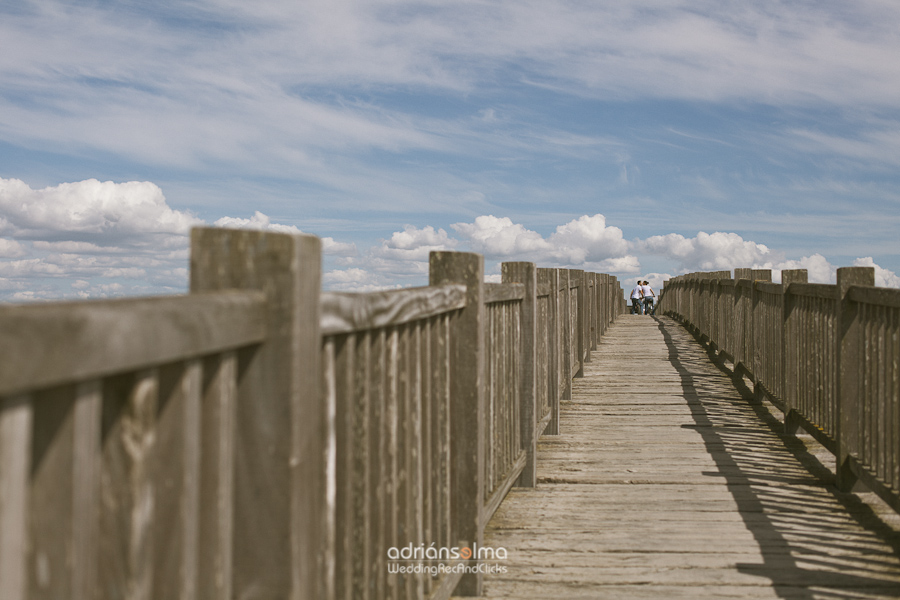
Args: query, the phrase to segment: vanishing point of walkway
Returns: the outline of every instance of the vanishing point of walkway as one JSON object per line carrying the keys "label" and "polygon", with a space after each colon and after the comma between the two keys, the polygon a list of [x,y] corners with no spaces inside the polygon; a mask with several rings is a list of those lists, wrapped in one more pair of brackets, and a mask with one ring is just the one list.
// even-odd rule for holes
{"label": "vanishing point of walkway", "polygon": [[485,575],[485,596],[503,598],[582,599],[823,598],[900,598],[900,536],[896,515],[880,516],[854,494],[839,494],[833,486],[828,460],[808,439],[783,437],[768,405],[751,402],[749,391],[716,364],[687,331],[670,318],[623,315],[605,336],[585,369],[585,378],[575,380],[572,402],[563,404],[559,437],[544,436],[539,444],[537,489],[514,488],[491,521],[483,544],[508,549],[507,574]]}

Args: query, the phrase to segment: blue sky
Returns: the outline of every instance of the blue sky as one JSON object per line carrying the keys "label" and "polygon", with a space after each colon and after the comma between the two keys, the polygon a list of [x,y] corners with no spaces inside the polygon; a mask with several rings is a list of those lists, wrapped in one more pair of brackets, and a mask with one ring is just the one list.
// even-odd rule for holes
{"label": "blue sky", "polygon": [[627,282],[645,276],[655,283],[686,271],[740,267],[809,268],[811,281],[832,281],[836,266],[876,265],[877,283],[900,288],[900,3],[880,0],[752,3],[656,0],[609,3],[522,0],[237,2],[233,0],[158,2],[13,0],[0,4],[0,300],[181,292],[187,285],[187,231],[193,225],[216,224],[314,233],[325,239],[325,285],[332,289],[368,289],[424,283],[428,250],[440,248],[484,252],[492,278],[500,260],[518,260],[612,272]]}

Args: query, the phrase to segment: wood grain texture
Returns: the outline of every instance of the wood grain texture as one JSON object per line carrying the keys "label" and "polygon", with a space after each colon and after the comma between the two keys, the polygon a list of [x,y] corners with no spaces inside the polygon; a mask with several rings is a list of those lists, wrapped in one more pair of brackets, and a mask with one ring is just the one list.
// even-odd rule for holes
{"label": "wood grain texture", "polygon": [[89,380],[75,386],[73,450],[73,471],[72,512],[75,517],[72,526],[72,600],[92,600],[97,578],[98,516],[96,508],[99,492],[101,461],[101,446],[102,383],[98,380]]}
{"label": "wood grain texture", "polygon": [[147,369],[139,372],[104,380],[102,426],[102,457],[99,502],[99,584],[96,596],[105,600],[125,597],[137,600],[153,599],[154,547],[154,527],[157,514],[155,499],[159,484],[153,477],[156,460],[155,445],[159,391],[159,372],[155,369]]}
{"label": "wood grain texture", "polygon": [[25,600],[28,590],[26,560],[28,548],[29,492],[30,453],[33,418],[32,397],[25,395],[0,399],[0,595],[6,600]]}
{"label": "wood grain texture", "polygon": [[545,375],[543,364],[538,368],[538,328],[537,269],[533,263],[523,262],[504,262],[501,267],[502,277],[505,282],[517,282],[523,286],[524,294],[519,313],[519,323],[520,335],[518,347],[519,374],[511,384],[519,386],[519,434],[520,444],[526,455],[525,465],[516,484],[525,487],[533,487],[536,482],[536,445],[535,428],[537,423],[543,416],[543,404],[538,397],[538,370]]}
{"label": "wood grain texture", "polygon": [[227,352],[205,359],[201,418],[202,424],[199,494],[201,510],[198,516],[198,547],[202,549],[197,560],[198,600],[212,600],[231,597],[232,586],[234,495],[234,464],[238,366],[237,352]]}
{"label": "wood grain texture", "polygon": [[326,292],[321,294],[321,329],[323,335],[335,335],[399,325],[427,318],[465,307],[465,286],[453,284],[370,293],[348,293]]}
{"label": "wood grain texture", "polygon": [[900,290],[896,289],[858,286],[851,286],[848,291],[848,295],[849,299],[855,302],[864,303],[894,308],[900,308]]}
{"label": "wood grain texture", "polygon": [[837,291],[834,285],[827,284],[805,283],[793,283],[790,288],[790,293],[799,296],[815,297],[832,300],[837,299]]}
{"label": "wood grain texture", "polygon": [[260,341],[265,333],[264,295],[252,292],[222,292],[214,294],[196,294],[159,298],[125,299],[75,303],[0,307],[0,396],[113,374],[215,352]]}
{"label": "wood grain texture", "polygon": [[31,454],[29,541],[29,597],[35,600],[44,599],[68,598],[73,596],[71,562],[72,542],[71,535],[74,520],[88,518],[88,514],[73,514],[74,463],[73,458],[75,421],[73,408],[74,386],[64,386],[34,394]]}
{"label": "wood grain texture", "polygon": [[320,302],[321,242],[317,237],[259,231],[200,228],[192,230],[191,293],[237,289],[262,292],[265,296],[265,342],[257,347],[239,349],[237,357],[237,395],[234,444],[234,519],[231,575],[232,595],[246,598],[330,598],[334,560],[326,527],[333,518],[333,498],[329,495],[327,473],[334,432],[334,407],[327,395],[320,395]]}
{"label": "wood grain texture", "polygon": [[484,284],[484,302],[486,305],[494,303],[511,301],[522,300],[526,292],[526,288],[522,284],[513,282],[505,282],[501,283],[488,283]]}
{"label": "wood grain texture", "polygon": [[[827,454],[808,437],[786,438],[779,435],[780,423],[766,407],[748,402],[729,374],[719,369],[689,333],[671,319],[621,315],[599,344],[594,361],[586,366],[584,379],[574,381],[573,400],[563,405],[560,436],[541,438],[538,449],[538,486],[534,489],[513,488],[485,532],[484,545],[508,549],[507,572],[484,576],[485,597],[526,599],[741,598],[897,598],[900,594],[900,517],[875,513],[855,495],[835,492]],[[634,339],[642,340],[642,351],[635,353]]]}
{"label": "wood grain texture", "polygon": [[[483,296],[484,264],[482,256],[473,253],[431,252],[430,257],[430,285],[453,283],[465,285],[467,290],[466,308],[449,323],[449,350],[451,367],[449,419],[451,451],[450,455],[452,532],[455,538],[451,544],[464,540],[474,544],[482,543],[485,484],[483,476],[485,460],[484,430],[486,417],[485,400],[485,354],[484,341],[485,311]],[[481,591],[481,573],[463,575],[456,593],[467,595],[479,595]]]}

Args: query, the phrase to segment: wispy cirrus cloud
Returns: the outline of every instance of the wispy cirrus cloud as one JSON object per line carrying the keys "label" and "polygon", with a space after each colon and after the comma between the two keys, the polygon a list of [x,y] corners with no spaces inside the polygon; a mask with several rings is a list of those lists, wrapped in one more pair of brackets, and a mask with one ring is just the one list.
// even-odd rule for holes
{"label": "wispy cirrus cloud", "polygon": [[375,97],[384,89],[463,93],[490,90],[497,78],[514,63],[520,81],[608,99],[663,98],[709,101],[735,100],[802,105],[811,101],[844,107],[895,107],[899,102],[900,44],[889,24],[900,22],[897,9],[876,0],[861,0],[850,15],[842,3],[800,4],[775,0],[736,8],[711,2],[635,2],[605,6],[576,2],[465,2],[452,4],[384,1],[356,2],[254,3],[252,10],[233,2],[191,2],[176,14],[168,4],[111,6],[44,1],[31,10],[6,12],[0,23],[0,73],[4,86],[0,123],[10,138],[62,142],[73,149],[88,146],[167,164],[254,161],[261,167],[274,158],[299,165],[314,159],[313,150],[452,150],[456,142],[441,135],[442,122],[464,137],[482,137],[479,129],[452,115],[440,119],[416,109],[415,102],[386,104]]}
{"label": "wispy cirrus cloud", "polygon": [[[623,3],[512,1],[352,0],[242,3],[232,0],[142,3],[41,1],[0,4],[0,177],[42,182],[35,189],[53,189],[58,181],[138,179],[166,189],[171,212],[209,223],[229,215],[240,226],[309,228],[309,222],[339,223],[324,233],[332,261],[357,277],[336,274],[336,284],[394,285],[393,274],[421,277],[421,256],[430,247],[478,248],[499,260],[520,251],[541,260],[636,273],[642,269],[671,270],[731,260],[713,255],[697,231],[736,235],[743,240],[725,250],[764,262],[839,255],[843,261],[870,256],[897,271],[895,224],[900,188],[895,168],[900,161],[900,61],[900,6],[881,0],[802,2],[772,0],[738,5],[702,0],[640,0]],[[6,259],[62,265],[69,254],[114,256],[125,249],[92,237],[69,232],[35,229],[31,240],[17,224],[0,253]],[[80,291],[88,294],[101,264],[79,263]],[[677,256],[678,239],[651,252],[649,239],[679,235],[695,249]],[[390,245],[408,222],[424,245]],[[764,245],[785,256],[754,255],[747,244]],[[181,255],[173,255],[170,282],[178,281]],[[255,213],[278,216],[261,225]],[[425,245],[428,227],[440,238]]]}

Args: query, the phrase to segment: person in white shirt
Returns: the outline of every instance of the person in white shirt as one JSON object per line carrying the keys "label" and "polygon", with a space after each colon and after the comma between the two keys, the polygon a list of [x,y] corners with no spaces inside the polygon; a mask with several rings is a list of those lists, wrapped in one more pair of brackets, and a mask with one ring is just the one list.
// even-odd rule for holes
{"label": "person in white shirt", "polygon": [[655,294],[649,284],[649,281],[643,281],[640,287],[641,287],[642,296],[644,307],[644,314],[652,314],[655,298]]}
{"label": "person in white shirt", "polygon": [[642,309],[642,298],[643,300],[642,282],[638,279],[637,284],[631,293],[632,311],[633,314],[643,314]]}

